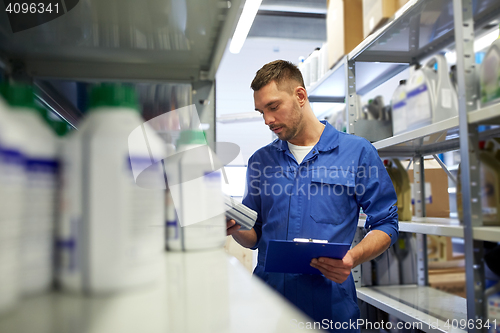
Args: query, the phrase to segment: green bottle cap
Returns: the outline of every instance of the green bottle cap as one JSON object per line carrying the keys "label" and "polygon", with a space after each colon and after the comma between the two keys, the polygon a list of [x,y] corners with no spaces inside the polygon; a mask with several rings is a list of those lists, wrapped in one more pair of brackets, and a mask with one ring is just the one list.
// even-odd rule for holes
{"label": "green bottle cap", "polygon": [[32,109],[36,111],[38,107],[35,103],[35,99],[33,90],[32,86],[23,84],[14,84],[9,86],[6,90],[6,96],[7,101],[11,106],[16,107],[28,108]]}
{"label": "green bottle cap", "polygon": [[7,100],[8,88],[9,87],[7,83],[3,82],[0,82],[0,96]]}
{"label": "green bottle cap", "polygon": [[186,130],[182,131],[178,140],[177,141],[177,146],[191,144],[195,144],[206,145],[207,143],[205,135],[203,131],[199,130]]}
{"label": "green bottle cap", "polygon": [[50,123],[52,128],[56,134],[60,137],[62,137],[68,133],[70,129],[69,130],[69,125],[64,121],[60,121],[52,120]]}
{"label": "green bottle cap", "polygon": [[90,99],[89,108],[93,109],[101,107],[111,107],[130,108],[136,110],[138,113],[138,103],[136,94],[134,89],[130,86],[125,85],[121,84],[116,84],[106,83],[93,87],[90,94]]}

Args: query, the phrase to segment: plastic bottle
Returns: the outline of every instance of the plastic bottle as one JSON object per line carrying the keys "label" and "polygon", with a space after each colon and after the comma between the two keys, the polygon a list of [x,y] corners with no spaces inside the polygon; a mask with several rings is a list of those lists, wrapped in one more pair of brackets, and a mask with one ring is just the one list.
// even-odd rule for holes
{"label": "plastic bottle", "polygon": [[398,159],[393,159],[392,162],[387,160],[383,161],[385,165],[394,187],[397,195],[397,203],[399,219],[401,221],[411,221],[412,217],[411,200],[411,189],[410,182],[408,174],[406,170]]}
{"label": "plastic bottle", "polygon": [[23,128],[11,117],[9,107],[4,97],[8,94],[8,85],[0,82],[0,315],[13,309],[19,300],[19,282],[19,237],[22,220],[23,200],[25,181],[24,160],[21,148],[24,141]]}
{"label": "plastic bottle", "polygon": [[407,128],[406,121],[407,106],[406,103],[406,80],[401,80],[396,90],[393,95],[391,100],[392,110],[392,114],[393,134],[396,135],[405,132]]}
{"label": "plastic bottle", "polygon": [[32,87],[27,85],[14,85],[9,88],[8,99],[13,115],[18,123],[22,123],[24,138],[22,150],[25,156],[25,166],[26,184],[24,196],[24,205],[20,239],[20,288],[22,295],[29,295],[49,290],[53,281],[53,236],[55,220],[57,177],[58,168],[55,136],[44,119],[46,111],[39,108],[35,105]]}
{"label": "plastic bottle", "polygon": [[[162,141],[140,117],[134,90],[126,85],[104,84],[94,88],[91,92],[89,111],[79,130],[70,136],[65,152],[72,151],[65,156],[64,177],[65,181],[74,175],[80,179],[65,184],[65,195],[70,207],[62,219],[58,232],[59,256],[62,260],[59,270],[59,281],[63,290],[95,294],[114,292],[153,281],[161,274],[164,237],[164,189],[156,185],[164,181],[158,157],[165,157],[165,148]],[[132,136],[138,130],[145,135],[140,138]],[[145,165],[141,173],[137,176],[137,166]]]}
{"label": "plastic bottle", "polygon": [[[485,142],[480,142],[480,149],[479,153],[480,167],[481,200],[483,223],[485,225],[500,225],[500,160],[492,150],[492,145],[485,145]],[[459,165],[457,176],[457,193],[456,197],[457,201],[457,209],[460,221],[463,221],[462,191],[461,178],[461,166]]]}
{"label": "plastic bottle", "polygon": [[311,85],[318,81],[319,78],[321,77],[319,71],[319,66],[320,48],[316,48],[311,54],[309,57],[310,59],[310,83]]}
{"label": "plastic bottle", "polygon": [[489,48],[480,67],[480,89],[481,97],[480,95],[481,105],[483,106],[494,103],[498,99],[500,98],[500,38],[497,38]]}
{"label": "plastic bottle", "polygon": [[[177,218],[175,207],[169,187],[165,192],[165,229],[166,245],[166,249],[169,250],[169,245],[171,242],[175,242],[179,241],[180,233],[180,227],[179,222]],[[167,156],[171,156],[176,153],[176,149],[174,145],[173,145],[171,136],[168,133],[162,136],[166,144]]]}
{"label": "plastic bottle", "polygon": [[[214,158],[206,144],[206,140],[203,132],[199,130],[184,130],[181,134],[177,143],[178,154],[183,153],[173,170],[169,172],[169,185],[175,205],[179,222],[181,226],[179,237],[176,241],[169,241],[168,246],[169,250],[182,251],[210,249],[224,247],[226,235],[226,222],[223,214],[224,206],[221,185],[221,170],[211,170],[208,164],[203,161],[205,157]],[[175,184],[171,186],[170,182],[171,178],[176,179]]]}
{"label": "plastic bottle", "polygon": [[406,113],[406,124],[408,130],[414,129],[450,118],[458,115],[458,100],[456,92],[452,85],[448,71],[446,60],[443,55],[437,55],[430,59],[423,67],[416,70],[411,76],[407,84]]}

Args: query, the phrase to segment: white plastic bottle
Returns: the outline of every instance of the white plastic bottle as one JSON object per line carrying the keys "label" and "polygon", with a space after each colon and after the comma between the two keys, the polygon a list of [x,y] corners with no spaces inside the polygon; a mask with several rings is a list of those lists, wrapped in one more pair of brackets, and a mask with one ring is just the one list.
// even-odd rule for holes
{"label": "white plastic bottle", "polygon": [[456,92],[452,85],[449,75],[446,59],[442,55],[438,55],[431,58],[424,66],[413,73],[410,78],[407,87],[407,113],[406,122],[408,130],[414,129],[419,127],[444,120],[458,115],[458,100]]}
{"label": "white plastic bottle", "polygon": [[395,91],[392,97],[391,103],[392,107],[392,114],[393,134],[396,135],[401,133],[405,131],[407,127],[406,124],[406,114],[407,110],[406,99],[406,80],[401,80],[399,85]]}
{"label": "white plastic bottle", "polygon": [[0,83],[0,315],[13,309],[19,298],[19,271],[19,237],[22,218],[23,198],[25,181],[24,172],[24,160],[21,149],[24,138],[22,128],[10,115],[9,106],[4,98],[7,94],[8,86]]}
{"label": "white plastic bottle", "polygon": [[177,143],[178,151],[177,155],[181,156],[168,172],[169,185],[180,226],[178,239],[168,241],[168,250],[179,251],[200,250],[224,247],[226,237],[226,223],[224,215],[224,207],[221,184],[221,170],[213,170],[210,166],[210,161],[216,158],[206,143],[204,133],[200,130],[184,130],[181,134]]}
{"label": "white plastic bottle", "polygon": [[20,276],[19,281],[22,295],[30,295],[46,291],[51,288],[53,280],[53,236],[55,220],[57,177],[58,166],[57,162],[56,137],[44,119],[44,111],[35,105],[32,87],[25,85],[14,85],[9,88],[8,101],[12,111],[12,115],[18,123],[22,123],[24,139],[22,150],[25,156],[25,168],[26,184],[24,196],[23,218],[21,227],[20,244]]}
{"label": "white plastic bottle", "polygon": [[310,59],[310,83],[311,85],[318,81],[318,79],[322,77],[321,76],[319,72],[319,67],[320,49],[316,48],[311,54],[309,57]]}
{"label": "white plastic bottle", "polygon": [[140,117],[134,90],[127,86],[112,84],[103,84],[92,89],[89,114],[78,131],[70,136],[66,150],[71,152],[64,159],[64,180],[75,176],[80,179],[65,184],[64,191],[69,207],[62,220],[58,234],[59,254],[63,263],[59,269],[59,282],[64,290],[88,293],[106,293],[119,291],[125,288],[152,282],[161,274],[164,243],[164,177],[159,162],[165,155],[165,144]]}
{"label": "white plastic bottle", "polygon": [[[165,192],[165,239],[166,249],[169,250],[169,244],[172,242],[178,242],[180,235],[180,226],[177,217],[173,200],[168,186]],[[167,157],[175,154],[176,150],[175,146],[173,145],[171,136],[167,133],[161,137],[165,140],[166,146]],[[162,166],[166,174],[165,164],[166,163],[162,162]]]}
{"label": "white plastic bottle", "polygon": [[490,104],[497,103],[500,98],[500,38],[498,38],[490,46],[485,56],[480,68],[481,106],[485,106]]}

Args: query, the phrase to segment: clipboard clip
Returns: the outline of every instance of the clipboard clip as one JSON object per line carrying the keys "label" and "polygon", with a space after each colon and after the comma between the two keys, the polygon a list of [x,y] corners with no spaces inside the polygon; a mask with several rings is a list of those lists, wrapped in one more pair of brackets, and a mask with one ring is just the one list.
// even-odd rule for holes
{"label": "clipboard clip", "polygon": [[306,243],[310,242],[315,243],[328,243],[328,241],[326,240],[321,240],[309,238],[310,239],[304,238],[294,238],[293,241],[296,242],[302,242]]}

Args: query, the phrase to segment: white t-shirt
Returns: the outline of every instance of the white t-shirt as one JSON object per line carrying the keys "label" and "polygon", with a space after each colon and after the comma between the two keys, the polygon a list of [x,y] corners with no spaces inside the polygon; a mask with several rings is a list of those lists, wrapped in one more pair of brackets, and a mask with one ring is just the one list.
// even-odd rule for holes
{"label": "white t-shirt", "polygon": [[311,151],[314,146],[298,146],[290,143],[290,142],[286,142],[288,143],[289,150],[291,151],[298,163],[300,165],[303,160],[307,154]]}

